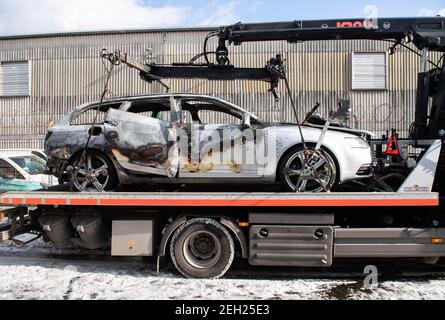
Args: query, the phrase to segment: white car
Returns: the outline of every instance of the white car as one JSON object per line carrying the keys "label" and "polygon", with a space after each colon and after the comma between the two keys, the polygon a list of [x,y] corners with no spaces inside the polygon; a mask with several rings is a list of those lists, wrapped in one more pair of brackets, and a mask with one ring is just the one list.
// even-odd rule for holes
{"label": "white car", "polygon": [[[118,185],[151,183],[204,184],[282,184],[285,191],[314,192],[329,191],[335,184],[372,177],[372,159],[371,150],[367,140],[368,132],[333,125],[322,135],[325,120],[309,115],[301,127],[306,149],[298,126],[293,124],[262,121],[247,111],[229,102],[210,96],[182,94],[122,97],[109,101],[98,109],[98,103],[90,103],[80,106],[68,114],[49,130],[45,140],[45,153],[48,157],[48,166],[52,174],[59,177],[59,182],[71,182],[79,191],[111,191]],[[87,138],[91,134],[86,154],[84,154]],[[321,145],[320,149],[315,148],[320,139]],[[92,129],[93,118],[98,121]]]}
{"label": "white car", "polygon": [[0,192],[7,191],[29,191],[41,189],[45,189],[58,183],[56,178],[48,174],[46,158],[44,154],[41,150],[0,150]]}

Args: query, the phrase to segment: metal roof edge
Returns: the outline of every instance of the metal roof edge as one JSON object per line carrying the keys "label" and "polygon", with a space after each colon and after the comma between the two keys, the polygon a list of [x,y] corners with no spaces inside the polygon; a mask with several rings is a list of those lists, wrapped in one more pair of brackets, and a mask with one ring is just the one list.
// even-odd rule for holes
{"label": "metal roof edge", "polygon": [[0,41],[5,40],[15,40],[26,39],[45,38],[68,37],[85,36],[108,35],[140,34],[141,33],[159,33],[166,32],[164,33],[179,32],[208,31],[213,31],[218,30],[218,27],[177,27],[173,28],[164,28],[142,29],[134,29],[112,30],[85,31],[71,32],[59,32],[51,33],[14,35],[6,35],[0,36]]}
{"label": "metal roof edge", "polygon": [[[28,39],[35,38],[69,37],[79,36],[123,34],[151,33],[158,32],[176,32],[199,31],[212,31],[219,30],[220,26],[207,26],[205,27],[176,27],[137,29],[109,30],[82,31],[72,32],[65,32],[43,33],[16,35],[0,35],[0,40]],[[420,17],[379,17],[379,20],[383,20],[388,19],[392,20],[411,19],[424,19],[428,20],[445,19],[443,16],[422,16]],[[295,21],[318,21],[319,19],[300,20],[293,20]],[[330,20],[334,21],[337,19],[323,19],[325,22]],[[339,20],[345,20],[344,18],[338,19]],[[364,18],[356,18],[360,20]],[[272,24],[276,22],[268,22]]]}

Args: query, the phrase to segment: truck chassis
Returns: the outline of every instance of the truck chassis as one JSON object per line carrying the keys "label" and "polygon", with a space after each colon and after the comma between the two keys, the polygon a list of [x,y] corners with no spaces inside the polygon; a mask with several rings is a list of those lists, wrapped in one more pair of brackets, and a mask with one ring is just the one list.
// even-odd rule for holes
{"label": "truck chassis", "polygon": [[198,278],[214,278],[222,276],[228,269],[235,256],[247,259],[251,265],[281,266],[328,267],[338,258],[421,258],[428,262],[435,262],[445,255],[445,221],[440,209],[439,194],[434,192],[402,193],[328,193],[324,194],[234,193],[75,193],[66,191],[42,192],[11,192],[0,196],[0,204],[16,207],[5,212],[10,216],[10,230],[13,236],[25,232],[34,232],[61,249],[76,246],[81,246],[89,249],[110,248],[112,256],[156,256],[159,270],[166,259],[170,257],[180,272],[189,277]]}
{"label": "truck chassis", "polygon": [[235,257],[247,258],[251,265],[280,266],[330,267],[337,258],[420,258],[429,263],[434,263],[445,256],[445,217],[442,210],[440,193],[435,191],[442,191],[442,168],[438,164],[443,162],[444,151],[442,140],[428,141],[428,147],[414,169],[396,192],[271,193],[243,192],[125,192],[79,193],[69,191],[69,185],[63,185],[47,191],[21,192],[10,192],[0,195],[0,205],[13,208],[4,212],[9,218],[9,223],[0,225],[0,232],[9,230],[13,237],[29,231],[60,248],[81,247],[88,249],[111,249],[112,256],[155,256],[159,270],[167,258],[171,259],[178,270],[187,277],[198,278],[219,278],[230,268]]}

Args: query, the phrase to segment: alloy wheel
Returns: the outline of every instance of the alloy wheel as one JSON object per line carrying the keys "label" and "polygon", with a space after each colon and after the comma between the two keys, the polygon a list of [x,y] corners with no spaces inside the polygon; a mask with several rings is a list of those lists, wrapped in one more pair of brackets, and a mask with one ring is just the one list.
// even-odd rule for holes
{"label": "alloy wheel", "polygon": [[329,191],[335,182],[336,178],[336,168],[331,156],[326,152],[322,150],[316,151],[310,149],[306,151],[302,150],[297,151],[288,159],[284,168],[284,175],[287,185],[293,190],[297,192],[318,192]]}
{"label": "alloy wheel", "polygon": [[74,167],[77,168],[77,174],[74,178],[73,184],[78,191],[93,191],[102,192],[105,190],[108,183],[110,179],[109,172],[110,169],[106,160],[102,156],[94,154],[87,154],[84,162],[79,159],[74,163]]}

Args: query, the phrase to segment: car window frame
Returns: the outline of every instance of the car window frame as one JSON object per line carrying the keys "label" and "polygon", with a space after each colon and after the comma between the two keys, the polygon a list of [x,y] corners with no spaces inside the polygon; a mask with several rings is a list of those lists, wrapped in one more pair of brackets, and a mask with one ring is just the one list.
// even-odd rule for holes
{"label": "car window frame", "polygon": [[192,118],[196,117],[200,124],[209,124],[203,122],[199,115],[199,111],[211,111],[220,112],[227,115],[233,116],[239,120],[243,121],[243,114],[249,115],[249,113],[243,110],[239,110],[230,105],[218,100],[205,97],[199,98],[201,97],[180,97],[178,103],[181,109],[181,113],[183,111],[182,107],[183,107],[182,103],[187,100],[192,101],[214,104],[212,105],[217,106],[219,110],[212,108],[195,108],[194,112],[187,110],[192,114]]}
{"label": "car window frame", "polygon": [[[2,161],[14,170],[14,179],[9,179],[9,180],[22,180],[27,181],[26,177],[12,164],[4,158],[0,158],[0,171],[2,167],[1,164]],[[8,180],[7,176],[6,178],[1,175],[1,170],[0,172],[0,178],[2,178]]]}
{"label": "car window frame", "polygon": [[[75,126],[73,127],[82,126],[89,126],[93,125],[94,123],[93,123],[73,124],[73,123],[78,117],[87,112],[98,107],[112,105],[120,103],[119,107],[118,108],[114,108],[112,109],[120,110],[125,101],[120,102],[118,101],[114,101],[116,102],[111,102],[100,104],[101,103],[96,103],[92,104],[85,108],[74,113],[71,118],[69,122],[69,126]],[[95,123],[96,125],[100,125],[104,123],[103,122],[102,122]],[[111,108],[108,108],[108,110],[102,112],[105,114]]]}
{"label": "car window frame", "polygon": [[[169,110],[165,111],[160,110],[156,110],[156,113],[154,113],[148,118],[152,118],[157,119],[161,121],[165,121],[166,120],[160,120],[158,117],[160,112],[169,112],[170,114],[170,118],[173,119],[173,109],[172,104],[171,97],[152,97],[154,98],[149,98],[130,100],[125,101],[122,105],[120,109],[122,111],[132,113],[137,115],[141,113],[138,113],[129,111],[131,107],[132,107],[134,103],[142,103],[145,101],[149,102],[153,102],[165,100],[165,102],[168,102],[169,106]],[[168,122],[175,122],[172,120],[170,121],[166,121]]]}

